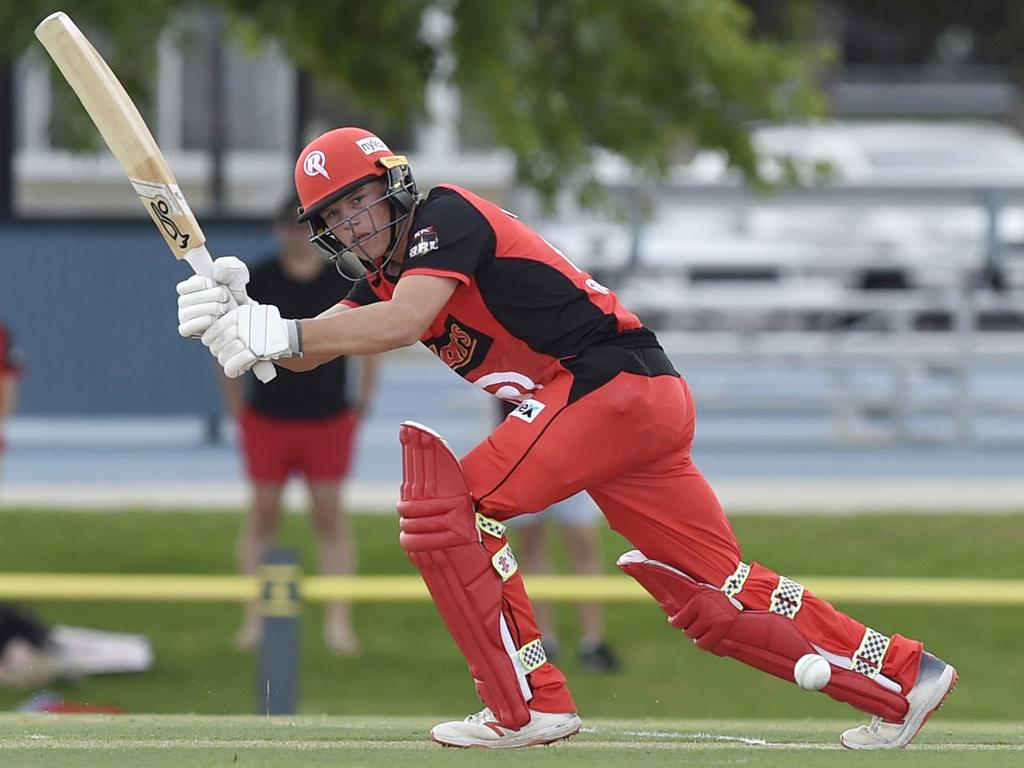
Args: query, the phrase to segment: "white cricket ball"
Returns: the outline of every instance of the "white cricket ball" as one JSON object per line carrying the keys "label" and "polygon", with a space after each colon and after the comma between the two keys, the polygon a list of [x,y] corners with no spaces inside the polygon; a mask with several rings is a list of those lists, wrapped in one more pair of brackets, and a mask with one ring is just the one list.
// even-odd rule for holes
{"label": "white cricket ball", "polygon": [[804,654],[794,665],[794,676],[796,684],[805,690],[816,691],[821,689],[829,683],[831,676],[831,668],[826,659],[819,654]]}

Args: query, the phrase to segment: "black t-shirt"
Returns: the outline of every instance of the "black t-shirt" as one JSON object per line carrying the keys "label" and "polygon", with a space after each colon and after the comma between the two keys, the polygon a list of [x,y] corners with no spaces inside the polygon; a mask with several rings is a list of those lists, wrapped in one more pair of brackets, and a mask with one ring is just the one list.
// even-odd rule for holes
{"label": "black t-shirt", "polygon": [[[297,373],[278,367],[276,378],[265,385],[250,377],[248,403],[255,410],[268,416],[291,419],[317,419],[334,415],[349,406],[345,357],[339,357],[308,372]],[[335,305],[347,294],[352,284],[329,265],[311,282],[300,282],[288,277],[276,258],[261,263],[251,270],[248,293],[256,302],[278,306],[283,318],[305,318],[312,317]]]}

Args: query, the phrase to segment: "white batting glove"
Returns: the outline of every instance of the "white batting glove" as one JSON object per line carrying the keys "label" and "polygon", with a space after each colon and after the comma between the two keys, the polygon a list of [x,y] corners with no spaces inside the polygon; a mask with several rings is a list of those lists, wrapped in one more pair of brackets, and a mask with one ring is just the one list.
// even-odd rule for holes
{"label": "white batting glove", "polygon": [[202,336],[202,343],[207,346],[223,368],[226,376],[233,379],[247,372],[257,361],[269,361],[283,358],[301,356],[301,342],[298,320],[281,319],[277,306],[251,303],[229,311],[210,326]]}
{"label": "white batting glove", "polygon": [[250,276],[246,265],[236,257],[221,257],[213,262],[213,279],[195,275],[177,284],[179,334],[185,337],[196,337],[201,335],[219,318],[236,305],[243,305],[252,303],[245,290]]}
{"label": "white batting glove", "polygon": [[249,270],[246,264],[235,256],[225,256],[213,261],[213,277],[216,282],[227,288],[235,302],[240,306],[248,304],[251,300],[246,291],[246,287],[250,278]]}
{"label": "white batting glove", "polygon": [[220,285],[210,278],[195,275],[175,285],[178,295],[178,331],[182,337],[198,337],[209,328],[216,319],[224,315],[233,305],[231,294],[226,287]]}

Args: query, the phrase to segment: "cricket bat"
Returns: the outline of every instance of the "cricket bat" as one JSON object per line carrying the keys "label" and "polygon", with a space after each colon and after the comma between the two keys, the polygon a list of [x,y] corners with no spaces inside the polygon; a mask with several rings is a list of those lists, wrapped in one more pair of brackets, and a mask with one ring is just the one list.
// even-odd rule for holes
{"label": "cricket bat", "polygon": [[[187,261],[196,274],[212,278],[213,263],[204,235],[161,151],[133,102],[107,64],[66,13],[58,11],[45,18],[35,29],[35,34],[76,94],[126,175],[176,259]],[[253,367],[257,377],[265,383],[277,375],[272,362],[260,362]]]}

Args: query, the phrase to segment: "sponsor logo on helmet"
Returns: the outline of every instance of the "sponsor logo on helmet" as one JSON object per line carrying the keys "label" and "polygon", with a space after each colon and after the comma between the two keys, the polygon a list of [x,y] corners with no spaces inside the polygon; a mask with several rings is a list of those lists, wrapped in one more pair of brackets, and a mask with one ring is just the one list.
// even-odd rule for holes
{"label": "sponsor logo on helmet", "polygon": [[331,180],[325,166],[326,159],[324,153],[319,150],[313,150],[304,158],[303,165],[304,172],[309,176],[321,175],[329,180]]}
{"label": "sponsor logo on helmet", "polygon": [[356,141],[357,146],[362,150],[364,154],[369,155],[378,152],[391,152],[382,140],[375,136],[372,136]]}
{"label": "sponsor logo on helmet", "polygon": [[425,254],[440,247],[438,237],[433,227],[426,227],[416,232],[411,239],[411,244],[408,250],[408,258],[414,258]]}

